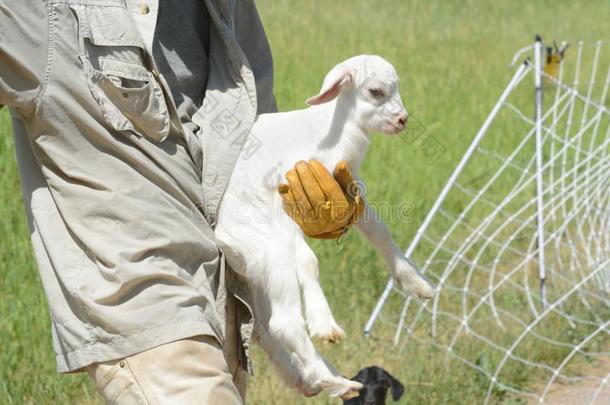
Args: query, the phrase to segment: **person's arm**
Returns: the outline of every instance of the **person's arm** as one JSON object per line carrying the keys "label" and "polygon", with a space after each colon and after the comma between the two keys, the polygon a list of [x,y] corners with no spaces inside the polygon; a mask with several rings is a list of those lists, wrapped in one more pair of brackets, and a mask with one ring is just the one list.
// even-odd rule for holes
{"label": "person's arm", "polygon": [[253,0],[241,0],[232,2],[234,8],[233,13],[235,20],[234,22],[236,39],[247,58],[254,75],[257,93],[257,114],[269,113],[277,111],[277,107],[273,92],[273,62],[270,47],[261,21]]}
{"label": "person's arm", "polygon": [[0,107],[5,106],[12,107],[23,113],[34,108],[41,91],[45,69],[48,57],[48,30],[47,7],[46,2],[39,0],[35,0],[24,2],[11,2],[7,0],[0,0]]}

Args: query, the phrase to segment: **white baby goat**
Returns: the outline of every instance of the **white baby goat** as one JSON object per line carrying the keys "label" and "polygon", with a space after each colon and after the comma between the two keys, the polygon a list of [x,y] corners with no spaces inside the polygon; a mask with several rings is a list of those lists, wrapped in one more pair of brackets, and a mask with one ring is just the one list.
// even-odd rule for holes
{"label": "white baby goat", "polygon": [[[299,228],[283,211],[281,198],[277,190],[283,174],[301,160],[317,159],[331,172],[340,160],[345,160],[355,175],[359,170],[372,133],[397,134],[405,128],[407,116],[398,91],[398,77],[392,65],[379,56],[360,55],[346,60],[332,69],[325,78],[319,94],[306,100],[311,107],[303,110],[260,115],[251,133],[260,141],[260,147],[252,157],[239,159],[225,194],[215,233],[229,263],[236,272],[247,280],[251,295],[255,321],[255,335],[288,384],[298,388],[304,395],[314,395],[323,389],[333,396],[351,397],[363,386],[344,378],[328,364],[316,350],[307,333],[322,340],[337,341],[345,335],[334,319],[318,281],[318,262]],[[368,205],[356,226],[383,256],[391,274],[402,288],[419,297],[432,297],[433,289],[421,276],[393,241],[387,228]],[[305,322],[303,315],[299,285],[303,291]]]}

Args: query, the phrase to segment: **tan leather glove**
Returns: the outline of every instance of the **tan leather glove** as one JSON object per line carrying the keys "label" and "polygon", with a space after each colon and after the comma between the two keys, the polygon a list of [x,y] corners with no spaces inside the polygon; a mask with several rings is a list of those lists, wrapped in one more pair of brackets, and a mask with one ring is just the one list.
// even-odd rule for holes
{"label": "tan leather glove", "polygon": [[354,180],[346,162],[340,161],[334,169],[334,178],[322,164],[315,159],[308,162],[302,161],[297,162],[294,168],[289,170],[285,176],[289,184],[280,184],[278,190],[284,202],[284,210],[300,227],[307,236],[320,239],[335,239],[344,234],[352,224],[356,222],[362,213],[365,203],[361,196],[358,186]]}

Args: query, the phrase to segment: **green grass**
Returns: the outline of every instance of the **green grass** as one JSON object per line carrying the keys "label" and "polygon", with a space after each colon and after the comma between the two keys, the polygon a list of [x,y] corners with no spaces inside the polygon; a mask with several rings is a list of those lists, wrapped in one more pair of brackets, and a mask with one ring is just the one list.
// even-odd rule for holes
{"label": "green grass", "polygon": [[[361,174],[367,181],[369,199],[384,200],[394,204],[406,201],[411,205],[412,224],[391,222],[392,233],[400,244],[406,246],[440,189],[513,72],[507,66],[515,50],[530,43],[537,32],[548,38],[591,41],[610,38],[610,5],[606,0],[548,1],[372,1],[357,0],[321,1],[284,1],[258,0],[258,5],[275,57],[276,95],[282,110],[302,107],[306,98],[318,91],[324,74],[336,63],[352,55],[370,53],[382,55],[394,64],[401,77],[401,94],[411,115],[425,128],[424,136],[413,141],[408,138],[375,138]],[[29,243],[8,115],[4,110],[0,118],[0,404],[99,403],[91,385],[83,375],[56,375],[46,303]],[[321,282],[336,318],[349,335],[347,341],[339,346],[321,346],[323,353],[346,375],[354,375],[361,367],[373,364],[383,365],[407,385],[404,403],[477,403],[484,397],[488,382],[460,364],[447,360],[443,352],[427,347],[398,354],[397,349],[380,340],[363,338],[361,330],[386,280],[385,269],[380,259],[358,234],[351,233],[338,246],[332,242],[313,242],[321,263]],[[306,400],[283,387],[260,350],[255,350],[255,375],[249,383],[249,404],[282,403],[339,403],[324,396]],[[429,163],[421,140],[433,136],[447,149],[433,164]],[[514,374],[513,382],[537,377],[509,368]],[[562,355],[541,351],[539,357]],[[480,363],[483,367],[489,360],[481,356]],[[516,138],[502,141],[515,144]],[[506,398],[499,392],[498,402]]]}

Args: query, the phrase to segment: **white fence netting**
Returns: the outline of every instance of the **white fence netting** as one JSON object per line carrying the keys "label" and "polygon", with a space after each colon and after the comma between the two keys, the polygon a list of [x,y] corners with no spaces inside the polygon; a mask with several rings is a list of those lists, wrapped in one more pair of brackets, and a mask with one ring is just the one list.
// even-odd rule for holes
{"label": "white fence netting", "polygon": [[[610,354],[610,109],[609,105],[610,57],[606,44],[599,42],[593,44],[573,43],[556,71],[544,70],[546,55],[542,55],[542,64],[536,65],[534,57],[519,67],[500,100],[446,186],[407,252],[427,276],[439,286],[439,292],[433,300],[425,302],[406,297],[390,283],[378,306],[377,328],[391,328],[394,342],[401,351],[412,345],[431,345],[445,351],[449,357],[467,365],[486,382],[486,403],[497,401],[498,393],[543,402],[558,385],[576,383],[592,387],[580,403],[596,403],[601,393],[610,388],[610,371],[590,373],[583,371],[608,362]],[[540,107],[540,119],[536,121],[535,77],[538,73],[542,78],[543,101]],[[541,141],[537,150],[536,135]]]}

